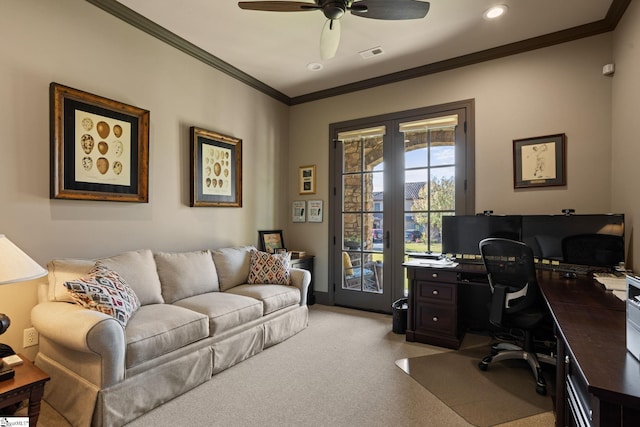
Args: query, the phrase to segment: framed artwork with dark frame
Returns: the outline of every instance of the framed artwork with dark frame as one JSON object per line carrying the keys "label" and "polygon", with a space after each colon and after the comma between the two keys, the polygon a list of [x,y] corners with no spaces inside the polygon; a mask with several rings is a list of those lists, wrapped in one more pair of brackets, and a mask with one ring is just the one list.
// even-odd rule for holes
{"label": "framed artwork with dark frame", "polygon": [[150,111],[51,82],[50,87],[50,116],[51,160],[50,198],[55,199],[68,199],[132,202],[148,203],[149,121]]}
{"label": "framed artwork with dark frame", "polygon": [[316,165],[310,165],[308,166],[303,166],[299,167],[299,175],[298,179],[299,183],[299,194],[316,194]]}
{"label": "framed artwork with dark frame", "polygon": [[242,140],[196,127],[190,127],[191,156],[190,175],[190,207],[242,207]]}
{"label": "framed artwork with dark frame", "polygon": [[566,185],[566,137],[564,133],[546,136],[513,140],[514,172],[514,188],[527,188]]}
{"label": "framed artwork with dark frame", "polygon": [[259,231],[260,249],[261,251],[269,253],[277,253],[278,250],[286,248],[284,244],[282,230],[271,230],[267,231]]}

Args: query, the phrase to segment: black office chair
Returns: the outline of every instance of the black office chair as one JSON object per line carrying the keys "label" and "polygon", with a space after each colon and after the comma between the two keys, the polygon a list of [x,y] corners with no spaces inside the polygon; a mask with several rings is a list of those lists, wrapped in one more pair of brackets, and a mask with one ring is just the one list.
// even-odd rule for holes
{"label": "black office chair", "polygon": [[541,296],[537,280],[532,249],[522,242],[500,238],[486,238],[478,244],[487,273],[492,293],[490,308],[490,323],[502,329],[522,331],[523,337],[522,347],[512,344],[504,343],[493,346],[491,355],[484,358],[479,364],[480,370],[487,370],[490,363],[508,359],[522,359],[528,361],[536,380],[536,392],[542,395],[546,395],[546,386],[539,361],[555,365],[555,358],[545,354],[536,354],[534,347],[533,331],[549,319],[548,311]]}

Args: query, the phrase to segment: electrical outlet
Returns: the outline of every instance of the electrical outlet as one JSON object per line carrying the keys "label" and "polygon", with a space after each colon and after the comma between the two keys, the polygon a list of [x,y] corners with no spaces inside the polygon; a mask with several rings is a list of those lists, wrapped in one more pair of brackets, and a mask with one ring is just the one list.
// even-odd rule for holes
{"label": "electrical outlet", "polygon": [[23,335],[23,346],[24,348],[34,346],[38,344],[38,334],[35,328],[28,328],[24,330]]}

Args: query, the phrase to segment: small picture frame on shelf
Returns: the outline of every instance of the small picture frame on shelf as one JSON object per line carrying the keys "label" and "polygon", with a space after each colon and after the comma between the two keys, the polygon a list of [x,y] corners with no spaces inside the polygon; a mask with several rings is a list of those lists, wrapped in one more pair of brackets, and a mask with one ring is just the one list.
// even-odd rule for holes
{"label": "small picture frame on shelf", "polygon": [[260,249],[261,251],[269,253],[276,253],[276,250],[285,248],[284,243],[283,237],[282,230],[269,230],[267,231],[259,231]]}

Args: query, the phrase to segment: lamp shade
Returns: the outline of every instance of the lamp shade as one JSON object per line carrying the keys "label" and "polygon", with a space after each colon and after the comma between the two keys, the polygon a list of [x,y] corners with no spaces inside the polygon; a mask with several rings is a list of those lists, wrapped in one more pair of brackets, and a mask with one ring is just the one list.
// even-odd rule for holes
{"label": "lamp shade", "polygon": [[0,234],[0,285],[9,283],[32,280],[43,276],[47,274],[46,270],[38,264],[14,244],[4,235]]}

